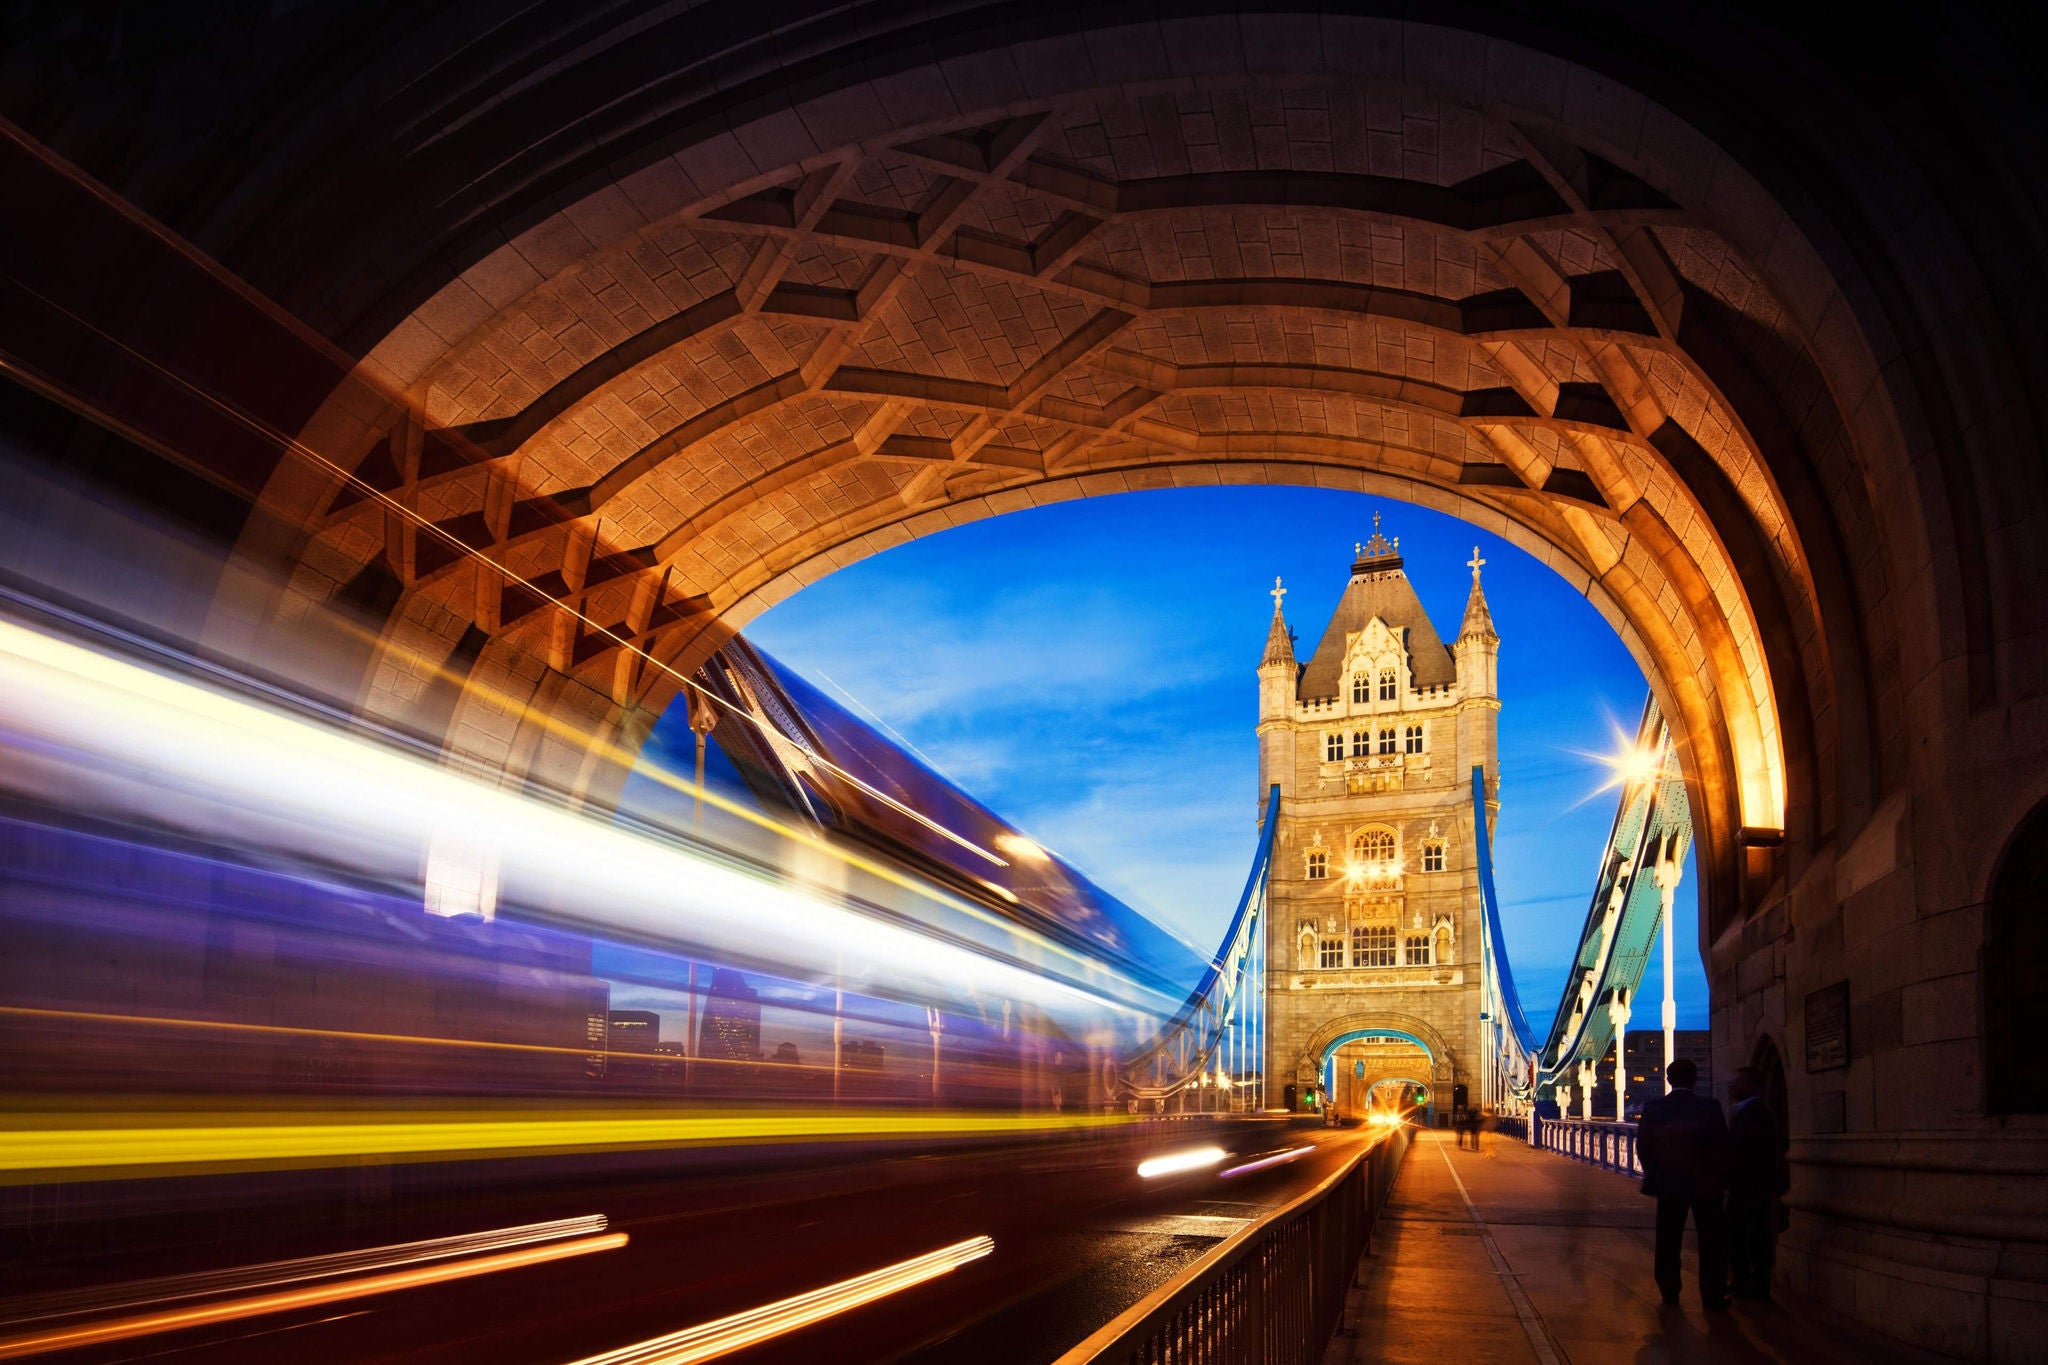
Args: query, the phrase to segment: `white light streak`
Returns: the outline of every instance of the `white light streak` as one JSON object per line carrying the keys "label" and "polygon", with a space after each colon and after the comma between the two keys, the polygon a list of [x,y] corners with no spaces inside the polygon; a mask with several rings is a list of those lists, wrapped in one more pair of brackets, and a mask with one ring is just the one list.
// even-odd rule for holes
{"label": "white light streak", "polygon": [[992,1253],[995,1244],[988,1236],[980,1236],[857,1277],[667,1335],[580,1359],[572,1365],[683,1365],[710,1360],[799,1329],[928,1281]]}
{"label": "white light streak", "polygon": [[1290,1163],[1315,1150],[1314,1145],[1304,1145],[1226,1169],[1219,1173],[1219,1179],[1228,1179],[1285,1164]]}
{"label": "white light streak", "polygon": [[[681,946],[736,962],[757,961],[772,946],[775,969],[825,977],[845,966],[888,991],[929,1002],[1005,999],[1037,1005],[1065,1021],[1098,1017],[1103,1008],[1157,1014],[1164,1007],[1154,991],[1111,970],[1054,957],[1025,933],[996,921],[930,925],[974,940],[972,947],[867,913],[796,883],[646,834],[587,818],[379,744],[0,620],[0,731],[9,733],[9,763],[0,766],[0,789],[319,863],[338,863],[393,885],[418,884],[429,847],[452,847],[495,858],[498,911]],[[1088,974],[1086,987],[1059,977],[1077,966]]]}
{"label": "white light streak", "polygon": [[1214,1166],[1227,1159],[1228,1153],[1217,1147],[1204,1147],[1150,1159],[1140,1164],[1136,1170],[1141,1178],[1151,1178]]}

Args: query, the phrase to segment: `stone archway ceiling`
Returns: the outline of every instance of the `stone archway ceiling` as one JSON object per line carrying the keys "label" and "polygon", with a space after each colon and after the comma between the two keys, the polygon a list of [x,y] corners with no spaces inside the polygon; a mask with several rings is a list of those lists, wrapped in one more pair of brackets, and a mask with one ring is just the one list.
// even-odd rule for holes
{"label": "stone archway ceiling", "polygon": [[[398,413],[361,452],[356,476],[316,517],[298,588],[393,603],[377,705],[402,712],[439,662],[466,676],[487,648],[513,674],[543,661],[617,707],[674,690],[652,659],[690,668],[720,619],[780,576],[931,511],[1060,481],[1122,489],[1121,471],[1206,483],[1229,465],[1364,470],[1455,493],[1563,552],[1562,567],[1601,585],[1680,700],[1667,709],[1725,731],[1723,753],[1700,743],[1693,775],[1731,790],[1741,826],[1782,829],[1786,779],[1765,639],[1698,487],[1704,469],[1746,513],[1805,640],[1815,638],[1800,546],[1744,422],[1687,340],[1704,315],[1767,316],[1775,305],[1737,252],[1642,180],[1566,142],[1474,111],[1395,94],[1353,100],[1306,88],[1070,101],[946,133],[874,140],[748,192],[693,206],[520,291],[435,359],[414,391],[425,424]],[[373,488],[434,526],[426,534],[389,516]]]}

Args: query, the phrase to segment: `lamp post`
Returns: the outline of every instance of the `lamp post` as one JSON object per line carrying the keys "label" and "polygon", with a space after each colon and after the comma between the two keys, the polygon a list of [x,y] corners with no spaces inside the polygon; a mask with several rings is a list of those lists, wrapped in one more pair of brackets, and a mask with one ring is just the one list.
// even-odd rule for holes
{"label": "lamp post", "polygon": [[1668,1074],[1675,1055],[1676,1010],[1674,980],[1673,935],[1673,908],[1676,889],[1682,874],[1682,866],[1672,854],[1674,850],[1667,846],[1665,854],[1655,865],[1654,874],[1660,897],[1663,981],[1661,1019],[1663,1034],[1663,1062],[1667,1094],[1669,1090]]}

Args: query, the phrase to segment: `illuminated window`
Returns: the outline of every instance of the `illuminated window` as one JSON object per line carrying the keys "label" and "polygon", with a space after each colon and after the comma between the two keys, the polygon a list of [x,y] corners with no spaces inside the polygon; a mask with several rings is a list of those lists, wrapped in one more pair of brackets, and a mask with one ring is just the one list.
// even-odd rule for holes
{"label": "illuminated window", "polygon": [[1409,754],[1419,754],[1423,752],[1423,740],[1424,736],[1423,727],[1419,725],[1406,726],[1404,737],[1404,744],[1405,752]]}
{"label": "illuminated window", "polygon": [[1397,750],[1397,732],[1390,727],[1379,731],[1379,753],[1386,755],[1394,754]]}
{"label": "illuminated window", "polygon": [[1410,935],[1405,937],[1403,945],[1404,953],[1404,966],[1427,966],[1430,961],[1430,938],[1426,935]]}
{"label": "illuminated window", "polygon": [[1364,732],[1354,732],[1351,737],[1351,756],[1356,757],[1365,757],[1371,752],[1371,734],[1368,730]]}
{"label": "illuminated window", "polygon": [[1341,733],[1326,734],[1326,761],[1334,762],[1342,760],[1345,756],[1344,737]]}
{"label": "illuminated window", "polygon": [[1323,879],[1327,877],[1328,857],[1326,850],[1317,849],[1308,852],[1306,856],[1306,876],[1310,879]]}
{"label": "illuminated window", "polygon": [[1396,674],[1391,670],[1381,671],[1379,678],[1379,690],[1378,694],[1381,701],[1391,701],[1397,699],[1397,685]]}
{"label": "illuminated window", "polygon": [[1385,830],[1374,829],[1364,831],[1357,835],[1353,842],[1353,856],[1359,862],[1384,864],[1392,862],[1396,848],[1395,835]]}
{"label": "illuminated window", "polygon": [[1344,965],[1343,957],[1344,951],[1343,939],[1335,937],[1330,937],[1319,940],[1319,966],[1324,969],[1341,969]]}
{"label": "illuminated window", "polygon": [[1427,872],[1444,872],[1446,863],[1445,856],[1445,845],[1437,840],[1424,843],[1422,851],[1422,871]]}
{"label": "illuminated window", "polygon": [[1353,703],[1367,703],[1370,699],[1369,680],[1363,674],[1353,677],[1351,693],[1351,699]]}
{"label": "illuminated window", "polygon": [[1397,964],[1396,929],[1390,925],[1354,926],[1351,932],[1352,967],[1391,967]]}

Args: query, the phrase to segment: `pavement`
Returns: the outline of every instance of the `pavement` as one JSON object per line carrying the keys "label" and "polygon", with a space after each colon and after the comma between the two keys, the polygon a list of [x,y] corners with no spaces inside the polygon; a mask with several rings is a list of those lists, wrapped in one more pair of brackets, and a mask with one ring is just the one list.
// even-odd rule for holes
{"label": "pavement", "polygon": [[1819,1308],[1793,1300],[1737,1304],[1727,1313],[1709,1315],[1699,1305],[1689,1233],[1681,1304],[1665,1307],[1652,1279],[1653,1203],[1638,1192],[1635,1179],[1582,1164],[1507,1137],[1486,1134],[1481,1152],[1458,1149],[1450,1134],[1429,1132],[1412,1145],[1347,1305],[1345,1324],[1325,1354],[1324,1365],[1364,1362],[1476,1365],[1651,1365],[1736,1361],[1743,1365],[1879,1365],[1937,1360],[1869,1337]]}

